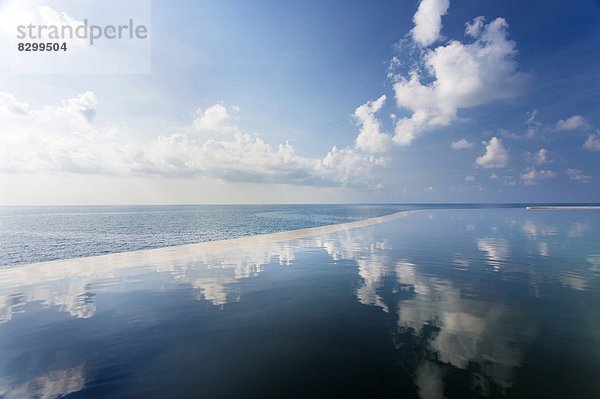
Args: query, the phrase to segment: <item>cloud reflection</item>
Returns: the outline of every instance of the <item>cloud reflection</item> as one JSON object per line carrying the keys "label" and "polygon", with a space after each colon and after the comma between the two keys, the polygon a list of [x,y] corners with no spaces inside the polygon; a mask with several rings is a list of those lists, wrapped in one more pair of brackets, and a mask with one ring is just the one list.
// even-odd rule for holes
{"label": "cloud reflection", "polygon": [[0,394],[2,398],[7,399],[37,398],[40,399],[51,399],[61,397],[82,390],[86,385],[85,369],[83,364],[72,368],[52,371],[46,374],[31,379],[21,384],[12,386],[8,383],[4,381],[0,381]]}
{"label": "cloud reflection", "polygon": [[[427,343],[422,362],[424,369],[419,366],[416,382],[420,388],[421,398],[440,397],[437,393],[430,393],[431,386],[423,384],[442,375],[439,367],[433,366],[431,362],[466,370],[470,364],[478,364],[480,371],[479,379],[485,380],[487,387],[490,382],[504,390],[514,384],[514,371],[521,361],[520,347],[513,345],[521,340],[520,334],[527,333],[528,325],[522,326],[520,330],[511,329],[516,323],[514,310],[507,309],[501,305],[466,299],[463,296],[461,290],[450,281],[442,278],[427,277],[417,272],[419,267],[402,262],[398,277],[404,284],[414,284],[416,294],[414,298],[400,301],[397,306],[399,331],[409,331],[418,337],[418,342]],[[434,327],[436,334],[427,337],[427,331]],[[426,372],[434,373],[426,379],[422,374]]]}
{"label": "cloud reflection", "polygon": [[[22,309],[24,304],[34,302],[65,312],[76,318],[91,318],[96,312],[95,296],[100,293],[142,290],[154,290],[175,289],[182,285],[189,285],[197,291],[197,297],[218,305],[240,300],[241,294],[235,283],[240,280],[259,275],[267,264],[275,262],[282,266],[292,266],[297,253],[309,248],[322,248],[334,259],[358,259],[356,254],[364,250],[362,242],[356,238],[363,234],[351,229],[408,216],[411,211],[387,216],[338,225],[248,237],[238,239],[115,254],[19,266],[0,270],[0,323],[9,321]],[[363,272],[369,274],[368,264],[370,257],[363,257]],[[154,272],[170,276],[167,278],[146,278]],[[384,243],[371,243],[373,251],[383,249]]]}
{"label": "cloud reflection", "polygon": [[[396,346],[399,362],[413,377],[421,398],[444,398],[444,381],[450,370],[469,374],[472,391],[485,395],[505,391],[514,385],[516,372],[523,360],[524,346],[537,333],[539,320],[517,307],[507,305],[503,298],[491,298],[477,279],[456,278],[457,273],[484,271],[495,278],[494,282],[501,282],[504,273],[519,271],[532,289],[532,296],[543,297],[539,282],[547,279],[574,290],[585,290],[589,288],[582,270],[566,267],[556,274],[544,275],[538,264],[514,265],[512,260],[519,249],[519,240],[536,247],[537,261],[548,256],[552,246],[547,240],[559,233],[557,226],[526,220],[519,223],[513,220],[505,225],[497,224],[492,237],[479,237],[477,231],[490,231],[485,229],[461,229],[471,240],[460,249],[448,247],[447,263],[435,270],[425,256],[410,256],[411,248],[402,245],[401,241],[390,240],[372,229],[345,229],[287,240],[265,240],[259,237],[205,245],[201,247],[188,246],[18,267],[0,270],[0,322],[7,322],[24,309],[27,303],[36,302],[82,319],[93,317],[97,309],[95,298],[102,293],[142,290],[160,291],[190,287],[198,299],[219,307],[244,299],[243,280],[260,276],[272,263],[281,267],[294,267],[296,259],[308,251],[324,251],[333,262],[343,260],[352,261],[357,271],[357,284],[353,292],[358,303],[384,311],[391,322],[390,339]],[[86,384],[82,367],[52,372],[15,387],[2,388],[4,397],[27,396],[27,389],[41,389],[28,396],[51,397],[62,389],[64,394],[81,389]],[[600,272],[600,255],[589,255],[584,259],[585,273]],[[590,233],[590,229],[575,228],[573,223],[562,235],[580,238]],[[437,258],[444,258],[443,249],[435,249]],[[497,289],[496,295],[509,295]]]}
{"label": "cloud reflection", "polygon": [[494,237],[496,238],[481,238],[477,239],[477,246],[479,250],[486,253],[486,259],[488,263],[495,271],[499,271],[502,266],[506,263],[510,254],[510,247],[507,239]]}
{"label": "cloud reflection", "polygon": [[[184,284],[190,285],[198,291],[198,297],[209,301],[215,305],[222,305],[238,297],[229,287],[238,280],[255,276],[261,273],[263,266],[274,260],[282,265],[289,265],[293,262],[295,254],[300,248],[276,243],[268,246],[244,247],[231,251],[225,248],[203,252],[188,257],[183,250],[182,259],[162,261],[142,253],[116,254],[112,257],[94,257],[75,260],[20,266],[0,271],[0,322],[7,322],[21,309],[24,303],[38,302],[47,307],[52,307],[78,318],[91,318],[96,312],[95,296],[99,293],[114,292],[130,290],[147,290],[156,289],[156,285],[174,286]],[[150,279],[145,280],[141,277],[152,273],[162,273],[171,277],[163,280]]]}
{"label": "cloud reflection", "polygon": [[549,236],[553,236],[558,234],[558,228],[555,224],[541,223],[530,219],[524,221],[522,225],[522,229],[526,235],[532,237]]}

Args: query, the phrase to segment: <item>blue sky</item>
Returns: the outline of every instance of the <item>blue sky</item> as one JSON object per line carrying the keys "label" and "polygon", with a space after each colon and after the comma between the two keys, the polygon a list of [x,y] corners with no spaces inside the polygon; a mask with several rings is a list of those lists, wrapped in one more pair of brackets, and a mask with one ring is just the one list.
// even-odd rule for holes
{"label": "blue sky", "polygon": [[[152,1],[152,55],[151,74],[14,74],[5,61],[0,61],[0,199],[2,204],[380,202],[597,202],[599,197],[600,145],[600,4],[596,1],[421,1],[315,1],[293,2],[259,1]],[[32,10],[45,5],[76,20],[91,18],[84,9],[62,1],[31,1]],[[0,1],[0,18],[21,5],[16,1]]]}

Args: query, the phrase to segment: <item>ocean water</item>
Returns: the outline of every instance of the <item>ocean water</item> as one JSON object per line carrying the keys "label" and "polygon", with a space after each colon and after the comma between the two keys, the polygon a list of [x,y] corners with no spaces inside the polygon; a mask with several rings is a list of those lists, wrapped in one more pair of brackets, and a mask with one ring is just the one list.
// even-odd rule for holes
{"label": "ocean water", "polygon": [[50,206],[28,207],[0,207],[0,265],[14,265],[145,249],[225,239],[243,236],[306,228],[347,222],[390,214],[401,210],[436,207],[471,207],[483,205],[461,205],[224,205],[204,206],[192,205],[170,206]]}
{"label": "ocean water", "polygon": [[281,397],[314,398],[600,398],[600,211],[528,211],[516,208],[428,210],[404,213],[387,222],[349,229],[341,226],[332,231],[286,240],[255,237],[207,246],[175,247],[42,264],[0,268],[0,398],[133,398],[277,398]]}
{"label": "ocean water", "polygon": [[410,206],[386,205],[253,205],[209,206],[183,205],[179,206],[59,206],[37,207],[0,207],[0,265],[14,265],[169,246],[233,238],[242,236],[305,228],[352,221],[379,216],[410,208]]}

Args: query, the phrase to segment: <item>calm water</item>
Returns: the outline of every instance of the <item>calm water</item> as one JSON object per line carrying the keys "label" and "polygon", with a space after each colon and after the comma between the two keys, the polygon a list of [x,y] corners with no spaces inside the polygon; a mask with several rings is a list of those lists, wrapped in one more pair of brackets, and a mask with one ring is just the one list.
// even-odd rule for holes
{"label": "calm water", "polygon": [[382,224],[286,241],[228,245],[199,251],[184,247],[39,265],[0,268],[0,397],[135,398],[349,397],[456,398],[600,398],[600,211],[527,212],[521,209],[423,210]]}
{"label": "calm water", "polygon": [[0,265],[13,265],[137,250],[217,240],[257,234],[320,226],[357,220],[389,214],[414,207],[403,205],[268,205],[192,206],[60,206],[38,207],[0,207]]}
{"label": "calm water", "polygon": [[[0,207],[0,265],[13,265],[89,256],[233,238],[243,236],[313,227],[353,221],[390,214],[401,210],[426,208],[479,207],[486,205],[447,205],[230,205],[200,206],[196,205],[180,206],[72,206]],[[512,207],[524,205],[494,205]]]}

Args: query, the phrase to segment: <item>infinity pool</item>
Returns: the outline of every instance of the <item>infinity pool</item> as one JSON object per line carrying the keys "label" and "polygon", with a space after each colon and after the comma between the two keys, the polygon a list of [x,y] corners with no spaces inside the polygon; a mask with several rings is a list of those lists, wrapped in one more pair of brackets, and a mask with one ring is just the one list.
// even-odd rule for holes
{"label": "infinity pool", "polygon": [[473,209],[406,212],[376,220],[291,233],[280,233],[231,240],[12,267],[0,268],[0,396],[4,398],[181,398],[355,397],[450,398],[493,397],[600,398],[600,211],[550,211],[530,212],[520,209]]}

